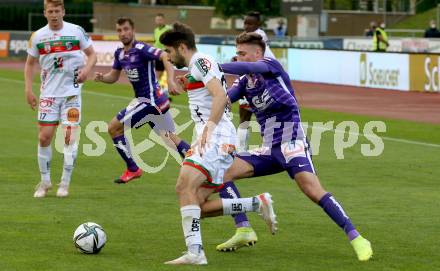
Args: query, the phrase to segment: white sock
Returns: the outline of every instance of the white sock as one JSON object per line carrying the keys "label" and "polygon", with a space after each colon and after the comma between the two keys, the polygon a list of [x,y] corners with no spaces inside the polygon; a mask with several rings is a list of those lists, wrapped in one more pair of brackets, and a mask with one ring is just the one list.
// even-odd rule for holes
{"label": "white sock", "polygon": [[189,251],[196,254],[199,254],[203,248],[202,245],[201,232],[200,221],[201,211],[200,206],[196,205],[187,205],[180,208],[182,219],[182,226],[185,239],[186,245]]}
{"label": "white sock", "polygon": [[79,143],[75,142],[69,145],[65,144],[64,147],[63,151],[64,155],[64,159],[63,170],[61,181],[65,184],[70,184],[72,172],[73,172],[74,164],[77,156],[78,144]]}
{"label": "white sock", "polygon": [[41,177],[41,181],[45,182],[47,184],[51,182],[50,175],[50,164],[52,156],[52,152],[51,145],[50,145],[46,147],[42,147],[38,144],[38,163],[40,171]]}
{"label": "white sock", "polygon": [[223,212],[224,215],[229,215],[242,213],[251,212],[255,212],[258,210],[259,206],[259,202],[257,198],[255,197],[250,197],[248,198],[236,198],[234,199],[222,198]]}
{"label": "white sock", "polygon": [[244,128],[238,127],[237,132],[238,141],[237,152],[244,152],[248,150],[249,131],[249,129],[248,128]]}

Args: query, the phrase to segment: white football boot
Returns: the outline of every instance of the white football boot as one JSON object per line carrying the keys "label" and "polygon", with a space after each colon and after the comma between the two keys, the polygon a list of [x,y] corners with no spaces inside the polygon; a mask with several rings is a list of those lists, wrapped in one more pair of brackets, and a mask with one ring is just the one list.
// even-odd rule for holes
{"label": "white football boot", "polygon": [[69,188],[69,184],[63,183],[65,182],[61,182],[57,185],[59,186],[56,194],[57,197],[67,197],[69,194],[68,190]]}
{"label": "white football boot", "polygon": [[165,262],[165,264],[170,265],[206,265],[207,263],[207,259],[203,250],[198,254],[195,254],[188,251],[183,253],[185,254],[174,260],[169,261]]}
{"label": "white football boot", "polygon": [[50,190],[52,188],[52,184],[50,182],[48,183],[41,181],[42,182],[38,183],[35,189],[34,197],[37,198],[41,198],[45,197],[49,189]]}
{"label": "white football boot", "polygon": [[275,234],[277,230],[277,225],[276,216],[273,207],[272,202],[273,204],[272,197],[269,193],[263,193],[259,195],[258,194],[257,198],[259,201],[260,206],[259,207],[258,212],[261,216],[268,226],[272,234]]}

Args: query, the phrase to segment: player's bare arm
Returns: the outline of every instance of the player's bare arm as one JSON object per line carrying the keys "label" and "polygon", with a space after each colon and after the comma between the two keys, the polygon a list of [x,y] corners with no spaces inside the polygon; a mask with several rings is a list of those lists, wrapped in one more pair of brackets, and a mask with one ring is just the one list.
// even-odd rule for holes
{"label": "player's bare arm", "polygon": [[79,71],[78,78],[78,83],[82,83],[86,81],[88,75],[96,63],[97,62],[97,58],[96,53],[94,50],[93,46],[89,46],[89,47],[83,50],[83,51],[87,57],[87,61],[86,66]]}
{"label": "player's bare arm", "polygon": [[183,89],[178,86],[175,81],[174,67],[170,61],[169,56],[166,52],[162,52],[160,56],[160,59],[163,63],[168,76],[167,78],[168,89],[169,93],[173,95],[178,95],[182,93]]}
{"label": "player's bare arm", "polygon": [[32,89],[33,80],[35,63],[36,63],[38,59],[29,55],[28,54],[27,59],[25,65],[24,73],[25,81],[25,94],[27,102],[30,106],[32,110],[36,110],[35,109],[37,105],[37,99]]}
{"label": "player's bare arm", "polygon": [[113,69],[109,72],[104,74],[100,72],[95,72],[95,75],[94,80],[98,82],[109,83],[107,84],[112,84],[118,81],[120,77],[121,71],[122,70]]}
{"label": "player's bare arm", "polygon": [[210,134],[215,128],[222,117],[224,113],[227,102],[227,97],[221,82],[217,78],[213,78],[206,85],[209,92],[212,97],[212,106],[211,113],[200,140],[200,147],[203,151],[205,145],[208,140]]}

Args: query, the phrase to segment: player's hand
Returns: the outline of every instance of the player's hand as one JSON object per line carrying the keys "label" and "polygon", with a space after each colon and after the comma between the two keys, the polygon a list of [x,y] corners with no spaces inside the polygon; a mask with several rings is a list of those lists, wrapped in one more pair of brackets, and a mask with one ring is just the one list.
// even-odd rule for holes
{"label": "player's hand", "polygon": [[183,88],[179,85],[173,80],[172,79],[168,79],[167,82],[168,86],[168,90],[171,95],[179,95],[183,93],[184,92]]}
{"label": "player's hand", "polygon": [[36,110],[35,109],[37,105],[37,99],[33,92],[26,92],[26,96],[27,102],[30,106],[32,110]]}
{"label": "player's hand", "polygon": [[185,91],[186,91],[186,88],[189,82],[188,77],[187,79],[187,74],[183,75],[176,76],[177,81],[179,86]]}
{"label": "player's hand", "polygon": [[208,122],[207,126],[206,124],[205,126],[201,136],[200,137],[197,141],[194,147],[195,150],[202,156],[204,153],[210,146],[209,140],[213,130],[214,130],[215,126],[215,124]]}
{"label": "player's hand", "polygon": [[101,82],[102,82],[104,77],[103,73],[99,72],[95,72],[94,81]]}
{"label": "player's hand", "polygon": [[80,83],[84,83],[87,79],[88,70],[87,72],[85,69],[80,69],[82,70],[79,70],[77,78],[77,82]]}

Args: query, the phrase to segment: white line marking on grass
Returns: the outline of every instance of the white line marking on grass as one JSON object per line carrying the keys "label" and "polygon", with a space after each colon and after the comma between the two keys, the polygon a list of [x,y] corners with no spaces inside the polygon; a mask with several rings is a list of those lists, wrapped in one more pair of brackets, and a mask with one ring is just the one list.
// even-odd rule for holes
{"label": "white line marking on grass", "polygon": [[[131,100],[134,98],[124,96],[116,95],[105,93],[98,92],[94,91],[82,90],[81,94],[87,94],[104,97],[122,99],[127,100]],[[24,81],[13,79],[8,78],[0,77],[0,81],[15,83],[24,84]],[[172,107],[183,108],[181,109],[186,109],[189,107],[184,105],[178,104],[172,104]],[[34,82],[33,85],[40,86],[40,84]]]}
{"label": "white line marking on grass", "polygon": [[[390,137],[384,136],[379,136],[384,140],[401,143],[408,144],[423,146],[428,147],[433,147],[440,148],[440,144],[429,143],[418,141]],[[113,98],[128,100],[132,100],[133,98],[116,95],[104,93],[93,91],[82,91],[83,94],[87,94],[92,95]],[[7,82],[15,83],[24,84],[24,81],[20,80],[7,78],[4,77],[0,77],[0,81]],[[171,106],[173,107],[185,109],[189,109],[188,106],[184,105],[178,104],[173,103]],[[354,133],[350,132],[350,134],[351,134],[359,136],[364,136],[365,138],[365,135],[360,133]],[[345,132],[341,130],[340,130],[332,129],[332,131]],[[33,82],[33,85],[37,85],[39,86],[41,84]]]}
{"label": "white line marking on grass", "polygon": [[[408,140],[404,139],[396,138],[384,136],[380,136],[377,134],[374,135],[379,137],[384,140],[402,143],[409,144],[424,146],[429,147],[436,147],[440,148],[440,144],[430,143],[423,142],[419,141]],[[352,132],[348,132],[343,130],[337,129],[333,129],[330,131],[336,132],[347,133],[351,135],[367,137],[367,136],[371,136],[369,134],[365,134]],[[317,128],[319,129],[319,127],[314,127],[312,127],[316,129]]]}

